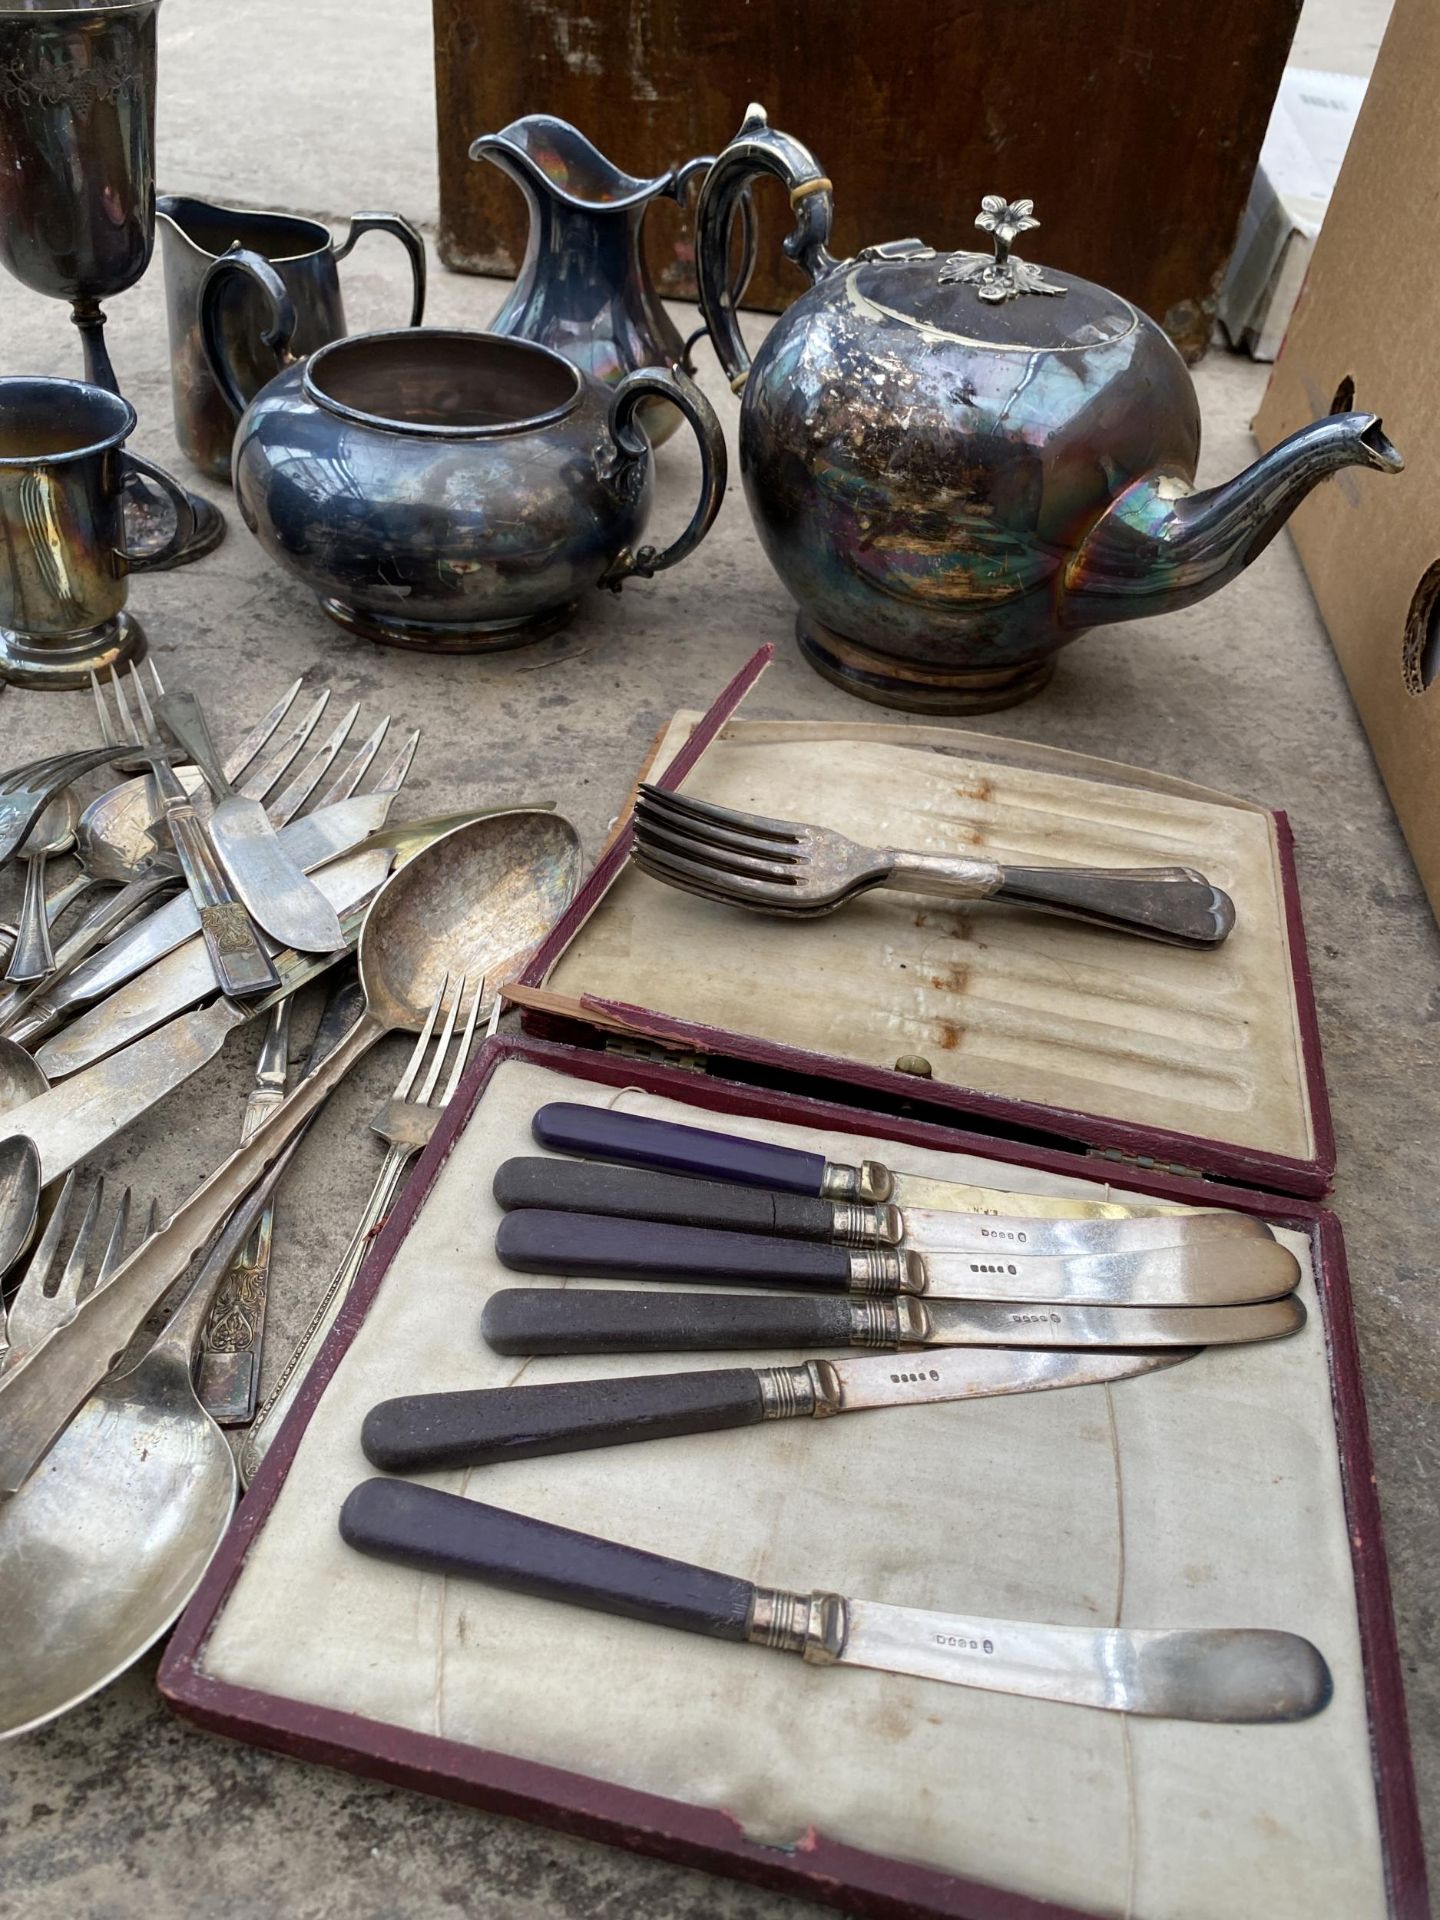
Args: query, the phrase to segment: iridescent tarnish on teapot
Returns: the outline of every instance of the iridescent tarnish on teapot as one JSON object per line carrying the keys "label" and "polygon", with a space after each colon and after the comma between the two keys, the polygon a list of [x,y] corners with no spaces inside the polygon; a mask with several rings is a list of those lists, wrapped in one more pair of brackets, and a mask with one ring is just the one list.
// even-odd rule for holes
{"label": "iridescent tarnish on teapot", "polygon": [[[1049,678],[1057,651],[1086,627],[1183,608],[1226,584],[1262,550],[1312,485],[1347,464],[1397,472],[1403,463],[1373,414],[1337,413],[1300,430],[1223,487],[1193,489],[1201,433],[1194,389],[1181,359],[1161,329],[1116,293],[1018,258],[1013,244],[1037,224],[1031,203],[986,196],[978,220],[994,252],[941,254],[914,239],[870,247],[841,262],[828,253],[833,192],[812,154],[752,106],[738,135],[717,159],[703,186],[696,220],[700,298],[711,336],[741,403],[740,456],[746,494],[765,551],[800,607],[797,629],[803,652],[819,671],[861,697],[912,710],[951,714],[1006,706],[1037,692]],[[813,284],[774,325],[751,366],[727,286],[729,229],[742,193],[766,172],[787,185],[797,222],[784,248]]]}

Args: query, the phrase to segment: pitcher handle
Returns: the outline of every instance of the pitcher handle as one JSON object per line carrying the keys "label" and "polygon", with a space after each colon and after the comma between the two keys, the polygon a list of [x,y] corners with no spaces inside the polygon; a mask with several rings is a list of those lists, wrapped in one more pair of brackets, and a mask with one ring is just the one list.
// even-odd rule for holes
{"label": "pitcher handle", "polygon": [[752,103],[739,132],[712,164],[702,184],[696,218],[696,251],[699,300],[704,319],[733,390],[740,391],[749,373],[750,359],[742,338],[729,277],[730,232],[738,201],[754,179],[769,172],[787,186],[797,223],[783,248],[814,284],[839,264],[828,251],[833,211],[831,184],[808,149],[788,135],[770,129],[764,110]]}
{"label": "pitcher handle", "polygon": [[160,467],[127,449],[121,449],[121,458],[127,471],[138,471],[162,490],[175,506],[176,518],[174,531],[162,547],[150,553],[133,555],[126,549],[115,549],[116,564],[122,573],[162,570],[174,562],[175,556],[195,539],[196,517],[191,500],[186,490]]}
{"label": "pitcher handle", "polygon": [[680,536],[662,551],[643,545],[636,554],[624,549],[603,573],[599,584],[618,590],[624,579],[633,576],[648,578],[679,563],[700,543],[713,523],[723,499],[728,479],[728,459],[723,433],[716,414],[699,388],[681,372],[654,367],[638,369],[624,378],[613,391],[608,416],[608,428],[624,462],[651,458],[650,440],[634,418],[639,405],[645,398],[658,397],[677,405],[689,422],[699,443],[702,466],[700,499],[689,523]]}
{"label": "pitcher handle", "polygon": [[421,325],[425,306],[427,286],[427,264],[423,237],[413,225],[397,213],[377,212],[358,212],[351,216],[349,232],[345,242],[334,252],[337,262],[347,256],[364,233],[371,231],[381,231],[391,233],[400,240],[408,255],[413,278],[413,298],[409,326],[414,327]]}
{"label": "pitcher handle", "polygon": [[238,420],[249,404],[227,356],[219,309],[220,287],[225,280],[237,275],[251,279],[260,289],[270,307],[273,322],[261,335],[263,343],[275,350],[278,373],[295,362],[289,347],[298,324],[296,310],[281,278],[269,261],[257,253],[241,248],[238,243],[210,265],[201,282],[198,301],[201,342],[212,376]]}

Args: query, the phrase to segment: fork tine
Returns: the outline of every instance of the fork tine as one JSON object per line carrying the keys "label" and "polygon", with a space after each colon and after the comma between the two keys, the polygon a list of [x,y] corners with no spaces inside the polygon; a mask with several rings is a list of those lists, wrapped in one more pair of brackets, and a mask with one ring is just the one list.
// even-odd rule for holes
{"label": "fork tine", "polygon": [[416,1098],[424,1105],[430,1105],[453,1038],[457,1019],[466,988],[466,976],[462,973],[457,979],[443,1030],[438,1043],[433,1049],[429,1071]]}
{"label": "fork tine", "polygon": [[654,877],[697,891],[703,890],[720,899],[759,905],[784,910],[786,903],[786,889],[773,881],[745,877],[741,874],[726,872],[671,853],[663,848],[649,847],[636,850],[637,863]]}
{"label": "fork tine", "polygon": [[766,913],[773,917],[791,919],[823,917],[867,890],[862,885],[814,905],[801,905],[775,888],[766,886],[750,894],[739,890],[740,882],[733,891],[728,884],[712,883],[684,871],[684,862],[661,864],[637,848],[632,856],[633,864],[658,882],[722,906]]}
{"label": "fork tine", "polygon": [[83,1284],[91,1247],[94,1240],[105,1183],[101,1177],[93,1188],[74,1242],[52,1296],[55,1300],[73,1308],[83,1296]]}
{"label": "fork tine", "polygon": [[468,1061],[479,1015],[486,990],[486,980],[482,975],[472,999],[469,1013],[454,1060],[449,1077],[439,1102],[442,1107],[448,1106],[455,1093]]}
{"label": "fork tine", "polygon": [[662,816],[647,811],[636,814],[636,838],[641,842],[664,842],[679,851],[705,848],[707,856],[712,852],[719,863],[732,863],[741,871],[788,873],[794,878],[801,878],[808,863],[805,851],[793,843],[767,842],[682,816]]}
{"label": "fork tine", "polygon": [[77,1170],[72,1168],[66,1175],[51,1215],[39,1244],[28,1265],[22,1285],[43,1293],[49,1290],[47,1284],[66,1230],[77,1180]]}
{"label": "fork tine", "polygon": [[649,783],[641,783],[638,798],[660,812],[679,813],[740,833],[747,833],[759,838],[798,844],[800,838],[795,823],[742,812],[655,787]]}
{"label": "fork tine", "polygon": [[238,789],[245,797],[260,800],[284,778],[304,748],[323,715],[331,697],[330,689],[322,689],[313,704],[293,725],[281,741],[274,756],[263,764],[253,768],[248,779]]}
{"label": "fork tine", "polygon": [[152,1196],[148,1206],[146,1222],[143,1235],[142,1244],[153,1238],[161,1223],[161,1212],[158,1197]]}
{"label": "fork tine", "polygon": [[105,700],[97,673],[92,668],[89,673],[89,680],[96,709],[101,736],[102,745],[109,747],[121,744],[116,738],[112,729],[108,705]]}
{"label": "fork tine", "polygon": [[372,733],[348,759],[317,802],[317,808],[352,796],[375,758],[391,724],[391,716],[385,715],[380,721]]}
{"label": "fork tine", "polygon": [[394,1093],[395,1099],[408,1099],[417,1073],[425,1055],[445,998],[450,976],[448,972],[443,975],[414,1048]]}
{"label": "fork tine", "polygon": [[289,785],[266,808],[272,824],[278,828],[288,823],[306,802],[343,747],[359,713],[361,705],[357,702],[352,705]]}
{"label": "fork tine", "polygon": [[124,1259],[124,1247],[130,1212],[131,1190],[128,1184],[122,1192],[108,1240],[100,1264],[93,1287],[90,1291],[97,1291],[106,1285]]}
{"label": "fork tine", "polygon": [[244,737],[224,766],[225,777],[236,784],[268,743],[291,707],[303,684],[303,678],[297,678],[251,732]]}
{"label": "fork tine", "polygon": [[[132,743],[138,745],[142,743],[126,690],[125,678],[112,667],[112,684],[119,718],[123,731],[123,739],[116,744]],[[146,724],[145,744],[154,745],[158,743],[152,715],[145,697],[143,683],[132,666],[129,671],[130,685]]]}
{"label": "fork tine", "polygon": [[398,793],[406,780],[421,738],[420,730],[416,729],[410,733],[399,751],[382,773],[372,791],[378,794],[391,794]]}
{"label": "fork tine", "polygon": [[[147,655],[145,664],[148,664],[157,697],[163,697],[165,692],[153,655]],[[137,669],[132,665],[131,669],[132,677],[138,678]]]}
{"label": "fork tine", "polygon": [[636,845],[649,852],[664,853],[712,869],[719,884],[725,884],[731,876],[754,879],[779,887],[796,887],[805,877],[805,866],[792,856],[776,860],[764,859],[702,836],[692,836],[652,822],[637,822]]}

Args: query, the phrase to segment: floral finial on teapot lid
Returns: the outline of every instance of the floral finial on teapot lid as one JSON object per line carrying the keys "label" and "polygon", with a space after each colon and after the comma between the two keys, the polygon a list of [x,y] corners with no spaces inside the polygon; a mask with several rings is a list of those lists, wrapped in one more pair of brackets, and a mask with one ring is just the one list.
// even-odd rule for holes
{"label": "floral finial on teapot lid", "polygon": [[974,224],[994,237],[994,258],[963,251],[952,254],[938,275],[941,283],[975,283],[980,298],[997,304],[1026,293],[1064,296],[1065,287],[1045,280],[1040,270],[1010,253],[1018,234],[1039,227],[1030,198],[1007,202],[1001,195],[984,195],[980,212]]}

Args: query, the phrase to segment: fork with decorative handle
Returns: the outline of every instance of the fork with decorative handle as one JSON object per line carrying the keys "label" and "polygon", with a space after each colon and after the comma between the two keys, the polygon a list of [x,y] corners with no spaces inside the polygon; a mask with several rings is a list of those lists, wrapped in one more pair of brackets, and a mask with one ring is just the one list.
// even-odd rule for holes
{"label": "fork with decorative handle", "polygon": [[[469,1057],[486,983],[482,980],[474,994],[445,1086],[437,1099],[436,1090],[454,1035],[467,984],[462,974],[451,997],[448,977],[443,979],[394,1093],[372,1120],[372,1127],[387,1143],[387,1153],[368,1200],[333,1279],[240,1450],[237,1461],[242,1485],[248,1486],[265,1457],[359,1273],[378,1228],[389,1212],[409,1164],[427,1143],[456,1090]],[[419,1092],[414,1089],[449,996],[449,1006]]]}
{"label": "fork with decorative handle", "polygon": [[1018,905],[1173,944],[1211,948],[1226,939],[1234,924],[1234,908],[1229,896],[1192,868],[1104,869],[1008,866],[988,859],[865,847],[829,829],[740,812],[644,784],[636,797],[634,861],[657,880],[710,899],[784,916],[814,917],[832,912],[867,890],[884,887],[960,900],[988,900]]}
{"label": "fork with decorative handle", "polygon": [[330,903],[286,853],[261,803],[237,791],[227,780],[198,701],[188,688],[166,693],[151,662],[151,671],[158,693],[157,710],[164,725],[201,768],[217,802],[209,824],[210,836],[224,869],[245,907],[273,938],[300,951],[329,952],[343,944],[338,919]]}

